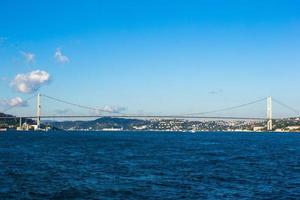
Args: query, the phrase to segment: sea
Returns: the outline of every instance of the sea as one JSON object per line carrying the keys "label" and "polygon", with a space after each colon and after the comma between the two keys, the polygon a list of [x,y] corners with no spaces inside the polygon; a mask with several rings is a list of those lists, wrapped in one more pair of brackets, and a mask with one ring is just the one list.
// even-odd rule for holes
{"label": "sea", "polygon": [[0,199],[142,199],[214,199],[300,199],[300,133],[241,133],[219,132],[192,133],[170,132],[50,132],[19,132],[9,131],[0,133]]}

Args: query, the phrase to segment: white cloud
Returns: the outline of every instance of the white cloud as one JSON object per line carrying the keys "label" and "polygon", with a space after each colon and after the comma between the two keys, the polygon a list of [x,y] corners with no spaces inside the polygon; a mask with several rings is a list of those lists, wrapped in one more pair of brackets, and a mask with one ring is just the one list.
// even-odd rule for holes
{"label": "white cloud", "polygon": [[43,85],[49,83],[50,79],[50,75],[48,72],[40,70],[36,70],[25,74],[17,74],[13,81],[12,79],[11,86],[17,91],[23,93],[32,93],[36,91]]}
{"label": "white cloud", "polygon": [[23,99],[19,97],[15,97],[15,98],[3,100],[0,100],[0,105],[4,107],[24,107],[28,105],[28,102],[23,100]]}
{"label": "white cloud", "polygon": [[58,109],[54,111],[56,112],[55,113],[60,115],[69,114],[67,113],[71,113],[74,112],[70,109]]}
{"label": "white cloud", "polygon": [[223,93],[223,90],[221,89],[216,89],[218,90],[213,90],[209,92],[209,94],[214,95],[218,95]]}
{"label": "white cloud", "polygon": [[117,114],[127,110],[127,108],[126,107],[118,106],[109,106],[107,105],[100,109],[92,111],[91,114],[100,115],[104,113],[106,114],[106,112],[113,113]]}
{"label": "white cloud", "polygon": [[102,109],[109,112],[118,113],[119,113],[126,110],[127,108],[126,107],[118,106],[106,106]]}
{"label": "white cloud", "polygon": [[57,62],[62,63],[60,64],[65,64],[69,62],[69,58],[67,56],[63,55],[60,48],[57,48],[55,53],[54,56]]}
{"label": "white cloud", "polygon": [[26,61],[26,62],[30,63],[34,63],[35,61],[35,54],[29,52],[25,52],[21,51],[20,53],[22,54]]}
{"label": "white cloud", "polygon": [[7,81],[8,80],[7,77],[1,77],[1,81]]}

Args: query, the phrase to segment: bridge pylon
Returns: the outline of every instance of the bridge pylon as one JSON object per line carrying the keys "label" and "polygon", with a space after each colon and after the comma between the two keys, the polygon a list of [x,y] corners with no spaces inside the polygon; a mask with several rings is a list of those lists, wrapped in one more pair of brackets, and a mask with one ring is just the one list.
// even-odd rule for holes
{"label": "bridge pylon", "polygon": [[36,110],[36,124],[37,122],[36,126],[37,124],[37,129],[41,128],[40,127],[40,122],[41,116],[40,118],[41,114],[41,103],[40,99],[41,95],[39,92],[37,95],[37,103],[36,107],[37,105]]}
{"label": "bridge pylon", "polygon": [[272,131],[273,130],[272,121],[272,98],[271,96],[267,98],[267,129],[268,131]]}

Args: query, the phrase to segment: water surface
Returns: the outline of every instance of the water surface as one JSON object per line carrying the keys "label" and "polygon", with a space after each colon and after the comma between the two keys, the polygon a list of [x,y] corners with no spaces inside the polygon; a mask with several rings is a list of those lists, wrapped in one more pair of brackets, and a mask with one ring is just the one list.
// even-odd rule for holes
{"label": "water surface", "polygon": [[54,133],[22,132],[7,132],[0,134],[0,199],[184,199],[300,199],[300,134],[260,133],[191,133],[137,132],[58,132]]}

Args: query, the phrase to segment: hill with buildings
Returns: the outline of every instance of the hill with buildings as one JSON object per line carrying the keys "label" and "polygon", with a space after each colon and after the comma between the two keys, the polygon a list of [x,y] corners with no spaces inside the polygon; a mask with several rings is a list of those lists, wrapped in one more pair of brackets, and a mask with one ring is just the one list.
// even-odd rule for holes
{"label": "hill with buildings", "polygon": [[[73,121],[53,122],[49,122],[49,125],[60,129],[67,130],[87,130],[99,131],[103,130],[108,131],[120,130],[141,131],[145,131],[149,130],[154,131],[221,131],[266,131],[266,122],[262,121],[232,121],[218,120],[210,121],[196,121],[173,119],[152,119],[146,120],[128,119],[120,118],[105,117],[94,120],[88,121]],[[280,131],[300,131],[300,118],[288,118],[290,119],[274,120],[273,122],[274,126],[273,130]]]}
{"label": "hill with buildings", "polygon": [[[19,126],[20,122],[20,118],[12,118],[15,117],[15,116],[3,113],[0,113],[0,118],[3,118],[1,119],[0,120],[0,128],[14,128],[18,126]],[[31,119],[23,118],[21,118],[21,122],[22,124],[24,123],[31,124],[29,125],[35,124],[35,121]]]}
{"label": "hill with buildings", "polygon": [[[217,120],[197,121],[174,119],[133,119],[123,118],[103,117],[94,120],[86,121],[74,120],[76,121],[43,121],[41,125],[40,129],[65,130],[104,131],[126,130],[135,131],[189,131],[193,132],[200,131],[266,131],[266,121],[239,121]],[[20,118],[9,118],[15,116],[2,113],[0,113],[0,117],[9,117],[0,119],[0,129],[10,129],[29,130],[36,129],[35,125],[37,121],[30,119],[22,118],[21,125],[20,124]],[[288,119],[273,120],[273,131],[284,132],[300,131],[300,118],[286,118]]]}

